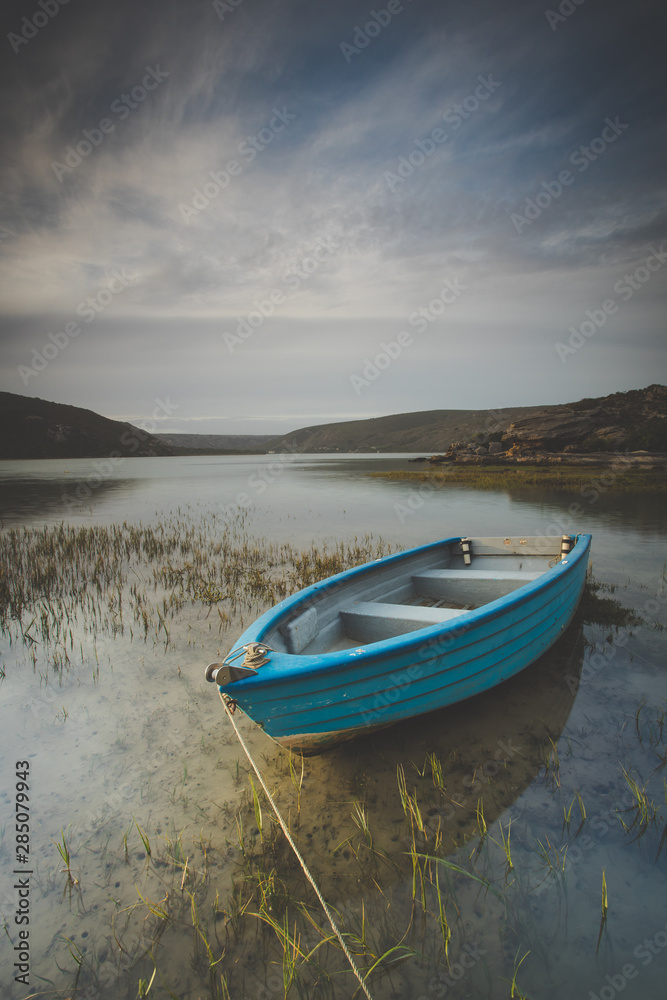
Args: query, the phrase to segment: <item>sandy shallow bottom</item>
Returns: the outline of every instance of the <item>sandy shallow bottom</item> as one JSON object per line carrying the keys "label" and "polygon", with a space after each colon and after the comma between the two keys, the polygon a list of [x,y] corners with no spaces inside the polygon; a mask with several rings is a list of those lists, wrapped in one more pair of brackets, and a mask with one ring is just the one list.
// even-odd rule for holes
{"label": "sandy shallow bottom", "polygon": [[[661,997],[667,963],[664,896],[667,871],[664,720],[665,690],[661,633],[653,621],[621,629],[580,616],[555,648],[521,676],[469,702],[369,736],[303,762],[280,749],[237,712],[238,724],[357,960],[373,997],[507,997],[515,974],[522,994],[557,999],[576,995]],[[187,602],[164,623],[109,634],[82,620],[71,622],[65,666],[53,668],[58,648],[5,638],[2,663],[2,905],[6,930],[0,948],[3,971],[15,965],[19,872],[29,871],[29,987],[3,972],[3,995],[12,1000],[38,995],[106,1000],[138,997],[351,997],[358,985],[304,876],[260,795],[261,817],[255,806],[247,761],[202,668],[227,652],[245,622],[267,606],[258,600],[231,614],[223,632],[216,605]],[[14,823],[16,762],[29,762],[30,866],[17,864]],[[623,770],[644,790],[649,811],[645,825]],[[628,587],[614,596],[641,610],[647,596]],[[608,891],[606,920],[602,920],[602,872]],[[58,842],[69,855],[69,876]]]}

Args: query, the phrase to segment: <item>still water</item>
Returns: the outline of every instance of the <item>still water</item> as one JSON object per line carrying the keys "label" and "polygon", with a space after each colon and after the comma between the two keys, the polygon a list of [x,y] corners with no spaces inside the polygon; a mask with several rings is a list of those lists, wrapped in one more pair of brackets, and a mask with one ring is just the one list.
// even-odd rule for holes
{"label": "still water", "polygon": [[[172,525],[177,533],[195,524],[212,543],[228,529],[271,561],[280,544],[299,548],[374,538],[395,550],[449,535],[538,535],[582,531],[593,534],[592,569],[598,600],[614,600],[635,617],[592,603],[548,656],[493,693],[305,762],[300,785],[283,754],[243,717],[239,723],[299,834],[299,842],[367,970],[394,947],[367,981],[373,997],[503,997],[560,998],[663,997],[667,963],[667,749],[663,732],[667,693],[664,647],[667,520],[660,494],[615,494],[594,480],[585,494],[527,490],[489,492],[445,485],[437,488],[374,477],[372,472],[418,469],[404,456],[275,455],[1,463],[0,516],[4,535],[19,527]],[[255,899],[242,919],[225,900],[260,857],[265,879],[296,878],[293,862],[276,842],[267,849],[249,799],[248,766],[202,669],[230,648],[243,623],[266,607],[260,601],[219,614],[224,602],[190,601],[148,621],[116,627],[118,595],[92,589],[87,614],[39,601],[18,620],[5,617],[0,694],[2,912],[8,929],[1,946],[3,995],[20,1000],[42,989],[93,1000],[142,995],[184,998],[224,996],[221,974],[234,997],[304,996],[351,997],[357,984],[332,944],[317,950],[318,968],[304,967],[292,983],[272,949],[278,938]],[[25,906],[18,890],[15,810],[30,808],[30,856],[29,923],[17,923]],[[136,610],[166,597],[148,578],[149,557],[127,574]],[[16,762],[29,762],[28,800],[17,801]],[[55,639],[36,632],[29,616],[68,625]],[[401,771],[419,812],[402,807],[396,777]],[[29,967],[29,986],[10,972],[18,953]],[[417,854],[442,857],[447,864],[415,860]],[[303,929],[302,952],[316,946]],[[234,816],[246,808],[242,835]]]}

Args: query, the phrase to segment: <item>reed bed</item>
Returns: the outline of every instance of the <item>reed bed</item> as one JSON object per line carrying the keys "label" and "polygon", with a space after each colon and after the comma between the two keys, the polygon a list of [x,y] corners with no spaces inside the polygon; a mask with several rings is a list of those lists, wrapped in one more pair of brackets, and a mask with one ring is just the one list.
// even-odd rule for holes
{"label": "reed bed", "polygon": [[39,642],[51,647],[51,665],[57,669],[68,666],[73,652],[77,627],[93,635],[152,637],[170,643],[169,622],[188,604],[216,609],[215,621],[223,632],[235,617],[258,613],[296,590],[362,562],[387,554],[390,546],[369,536],[349,543],[319,544],[306,549],[247,536],[240,523],[219,527],[213,517],[193,524],[186,518],[172,518],[156,525],[117,524],[85,527],[62,524],[54,527],[11,529],[0,533],[0,632],[11,641],[30,647]]}
{"label": "reed bed", "polygon": [[653,469],[631,468],[609,475],[609,465],[593,465],[541,464],[527,462],[519,464],[502,464],[452,463],[443,469],[403,470],[369,473],[374,477],[399,481],[430,484],[434,487],[445,487],[449,485],[472,488],[476,490],[501,490],[544,489],[577,493],[607,474],[607,479],[603,479],[605,490],[626,493],[666,492],[667,488],[667,474],[662,467]]}

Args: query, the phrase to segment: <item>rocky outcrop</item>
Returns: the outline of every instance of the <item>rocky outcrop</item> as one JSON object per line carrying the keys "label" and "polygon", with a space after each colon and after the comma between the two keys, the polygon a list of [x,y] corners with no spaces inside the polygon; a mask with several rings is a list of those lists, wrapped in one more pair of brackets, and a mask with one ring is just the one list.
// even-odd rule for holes
{"label": "rocky outcrop", "polygon": [[503,435],[502,442],[508,447],[515,445],[525,445],[543,450],[560,451],[569,445],[582,441],[591,435],[593,428],[593,422],[600,411],[599,408],[579,414],[567,407],[561,407],[558,411],[549,413],[539,412],[526,419],[513,423]]}
{"label": "rocky outcrop", "polygon": [[531,451],[575,453],[601,451],[628,450],[667,451],[667,387],[653,384],[646,389],[614,394],[602,399],[588,400],[535,413],[513,422],[502,436],[502,443],[506,451],[522,452]]}
{"label": "rocky outcrop", "polygon": [[625,464],[643,467],[664,467],[667,462],[667,386],[653,385],[645,389],[615,394],[600,399],[585,399],[576,403],[540,409],[514,420],[502,434],[477,433],[472,440],[452,442],[444,454],[431,456],[429,460],[432,465],[454,462],[468,464],[510,463],[551,464],[612,464],[622,456]]}

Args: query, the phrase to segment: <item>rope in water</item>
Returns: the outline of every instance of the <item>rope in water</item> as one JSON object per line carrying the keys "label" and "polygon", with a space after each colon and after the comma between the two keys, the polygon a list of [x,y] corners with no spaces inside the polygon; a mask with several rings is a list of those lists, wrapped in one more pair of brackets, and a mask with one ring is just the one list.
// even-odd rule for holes
{"label": "rope in water", "polygon": [[245,753],[281,826],[283,832],[315,892],[333,930],[354,973],[357,978],[364,993],[369,1000],[373,999],[358,968],[355,963],[329,908],[296,845],[275,803],[261,773],[252,757],[234,720],[231,712],[219,689],[218,691],[224,708]]}

